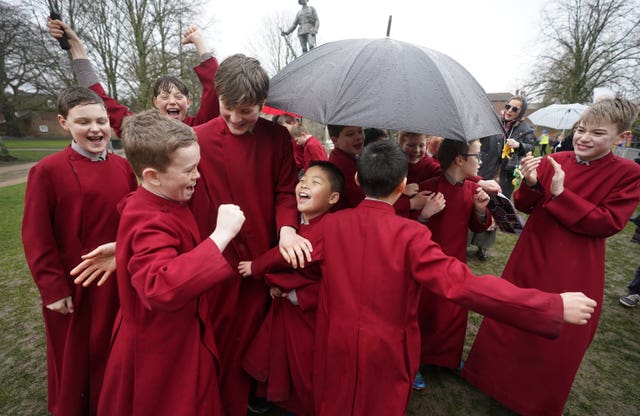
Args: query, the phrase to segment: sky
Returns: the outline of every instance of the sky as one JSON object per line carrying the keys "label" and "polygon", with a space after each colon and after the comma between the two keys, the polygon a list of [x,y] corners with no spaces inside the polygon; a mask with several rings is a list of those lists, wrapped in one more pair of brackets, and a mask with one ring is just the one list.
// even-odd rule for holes
{"label": "sky", "polygon": [[[386,36],[388,17],[392,14],[391,38],[424,46],[446,54],[464,66],[477,80],[487,93],[509,92],[514,93],[528,77],[535,58],[535,51],[540,42],[539,34],[542,23],[542,10],[549,0],[454,0],[371,0],[310,0],[309,5],[314,7],[319,15],[320,25],[317,44],[352,38],[377,38]],[[221,59],[234,53],[256,54],[251,45],[251,40],[264,32],[265,18],[281,12],[290,15],[290,25],[301,6],[294,0],[205,0],[206,12],[213,21],[207,28],[209,41]]]}

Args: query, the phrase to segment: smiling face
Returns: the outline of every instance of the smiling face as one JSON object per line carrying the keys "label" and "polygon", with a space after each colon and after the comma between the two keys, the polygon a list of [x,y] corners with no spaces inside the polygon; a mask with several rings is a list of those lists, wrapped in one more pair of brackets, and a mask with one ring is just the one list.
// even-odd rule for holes
{"label": "smiling face", "polygon": [[403,152],[407,155],[409,163],[414,164],[418,162],[425,156],[427,147],[427,136],[423,134],[411,134],[404,140],[401,146]]}
{"label": "smiling face", "polygon": [[354,157],[358,155],[362,151],[364,144],[364,133],[362,127],[352,126],[347,126],[342,129],[337,137],[331,137],[332,142],[334,143],[335,147]]}
{"label": "smiling face", "polygon": [[612,122],[585,123],[581,121],[576,128],[574,134],[573,141],[574,153],[584,161],[589,161],[597,159],[609,153],[613,145],[621,143],[626,132],[619,132],[616,124]]}
{"label": "smiling face", "polygon": [[516,119],[520,113],[522,108],[523,103],[519,100],[515,99],[511,99],[505,106],[504,120],[511,121]]}
{"label": "smiling face", "polygon": [[240,104],[232,109],[227,107],[221,98],[219,101],[220,107],[220,115],[224,120],[232,134],[237,135],[242,135],[252,130],[258,119],[263,105]]}
{"label": "smiling face", "polygon": [[67,117],[58,116],[58,121],[63,128],[70,133],[73,139],[81,148],[94,155],[101,155],[106,148],[110,140],[111,134],[111,129],[106,108],[101,104],[87,104],[85,105],[78,105],[72,108],[68,112]]}
{"label": "smiling face", "polygon": [[321,168],[317,166],[312,166],[306,170],[296,186],[296,194],[297,208],[304,216],[308,220],[312,219],[327,212],[338,200],[340,193],[331,191],[331,184],[328,174]]}
{"label": "smiling face", "polygon": [[191,101],[188,97],[181,92],[174,86],[172,86],[169,91],[161,91],[158,95],[153,98],[153,104],[161,113],[179,121],[183,121],[186,117]]}
{"label": "smiling face", "polygon": [[171,156],[171,163],[167,168],[165,172],[156,172],[155,181],[153,183],[155,192],[167,199],[179,202],[188,201],[192,196],[195,190],[195,186],[200,174],[197,168],[200,158],[200,150],[198,144],[195,142],[187,147],[178,148]]}

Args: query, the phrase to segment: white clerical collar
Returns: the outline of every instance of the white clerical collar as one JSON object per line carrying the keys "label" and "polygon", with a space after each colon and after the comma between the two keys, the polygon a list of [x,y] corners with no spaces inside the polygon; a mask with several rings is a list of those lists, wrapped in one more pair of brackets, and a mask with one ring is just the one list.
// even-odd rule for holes
{"label": "white clerical collar", "polygon": [[107,152],[106,147],[102,152],[102,153],[97,155],[90,152],[83,148],[73,139],[71,143],[71,148],[78,153],[83,156],[95,162],[102,161],[106,160]]}

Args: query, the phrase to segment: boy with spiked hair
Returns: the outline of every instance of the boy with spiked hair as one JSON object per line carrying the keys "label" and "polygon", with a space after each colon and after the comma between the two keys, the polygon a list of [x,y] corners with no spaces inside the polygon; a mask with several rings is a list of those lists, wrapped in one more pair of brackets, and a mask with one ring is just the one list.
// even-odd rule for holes
{"label": "boy with spiked hair", "polygon": [[397,216],[392,206],[403,192],[406,182],[407,165],[406,156],[396,144],[381,140],[365,147],[358,160],[357,180],[367,197],[354,209],[344,210],[326,216],[312,241],[319,241],[314,247],[313,257],[321,262],[322,276],[318,307],[314,373],[315,411],[317,415],[355,414],[380,415],[400,415],[406,412],[419,359],[419,330],[416,316],[420,286],[467,308],[550,338],[558,336],[565,321],[585,325],[596,303],[580,293],[549,294],[533,289],[521,289],[495,276],[474,277],[465,264],[444,254],[437,243],[431,240],[429,230],[418,222]]}

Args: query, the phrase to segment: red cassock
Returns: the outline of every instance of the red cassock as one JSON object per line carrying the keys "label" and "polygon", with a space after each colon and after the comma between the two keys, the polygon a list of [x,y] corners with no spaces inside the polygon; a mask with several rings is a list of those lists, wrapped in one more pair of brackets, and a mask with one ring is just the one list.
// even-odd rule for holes
{"label": "red cassock", "polygon": [[[491,224],[491,215],[486,209],[484,222],[480,222],[474,208],[473,196],[478,188],[478,184],[467,180],[460,184],[452,185],[442,174],[420,184],[420,189],[443,193],[446,203],[445,209],[431,217],[426,224],[431,232],[433,241],[439,244],[444,253],[466,263],[466,251],[468,228],[475,232],[484,232]],[[426,290],[421,293],[418,313],[421,336],[421,364],[430,364],[452,368],[459,367],[465,341],[467,322],[467,310],[455,303],[442,298]]]}
{"label": "red cassock", "polygon": [[[285,293],[295,289],[299,305],[293,305],[289,299],[278,298],[273,301],[270,310],[257,335],[248,349],[243,362],[243,367],[250,375],[264,384],[263,388],[266,398],[280,407],[300,416],[313,415],[312,371],[316,313],[320,274],[320,266],[317,262],[292,272],[277,249],[272,249],[252,263],[252,272],[260,274],[282,268],[289,271],[265,274],[269,286],[281,288]],[[300,228],[301,235],[306,237],[323,217],[318,217]]]}
{"label": "red cassock", "polygon": [[333,210],[335,211],[343,209],[356,207],[365,197],[365,195],[361,188],[355,183],[355,174],[357,171],[357,162],[356,158],[338,148],[334,148],[331,152],[328,160],[334,164],[340,169],[344,176],[344,188],[339,200]]}
{"label": "red cassock", "polygon": [[313,384],[317,415],[405,415],[411,392],[411,385],[419,365],[419,334],[417,311],[420,287],[481,313],[550,337],[557,336],[562,326],[563,310],[561,297],[556,294],[546,294],[534,289],[520,290],[502,279],[492,276],[475,277],[464,263],[443,254],[438,245],[431,240],[429,230],[415,221],[396,216],[392,206],[382,201],[365,200],[357,208],[328,215],[321,223],[319,242],[314,247],[313,255],[322,261],[322,278],[318,304]]}
{"label": "red cassock", "polygon": [[[42,299],[47,342],[47,360],[49,411],[54,415],[78,415],[95,414],[106,361],[113,324],[118,308],[116,280],[114,275],[99,288],[95,283],[88,287],[74,285],[69,271],[82,261],[80,257],[98,246],[115,240],[119,217],[116,206],[121,198],[138,186],[135,176],[126,160],[110,153],[104,162],[93,162],[69,148],[41,160],[29,172],[26,191],[22,235],[26,258]],[[76,312],[66,315],[48,310],[45,306],[70,295]]]}
{"label": "red cassock", "polygon": [[[216,58],[212,57],[197,65],[194,69],[202,87],[201,103],[198,112],[195,116],[187,116],[183,121],[186,125],[195,126],[204,123],[216,117],[220,114],[218,96],[214,86],[214,79],[218,66],[218,62]],[[127,107],[121,104],[107,94],[101,84],[97,83],[88,87],[102,98],[105,103],[109,117],[110,124],[116,135],[121,136],[121,127],[123,119],[127,116],[133,114]]]}
{"label": "red cassock", "polygon": [[442,173],[438,160],[425,154],[417,163],[408,163],[407,183],[414,183],[419,184],[426,180],[437,176]]}
{"label": "red cassock", "polygon": [[210,323],[208,306],[202,294],[224,280],[237,279],[236,274],[210,238],[200,243],[200,235],[194,219],[187,206],[155,195],[140,187],[136,192],[129,195],[120,205],[122,215],[118,231],[116,255],[121,308],[114,327],[113,344],[108,361],[99,407],[99,415],[224,415],[220,398],[217,377],[217,352]]}
{"label": "red cassock", "polygon": [[312,161],[327,161],[328,159],[327,153],[325,149],[318,139],[314,136],[311,136],[304,145],[303,150],[303,167],[305,171]]}
{"label": "red cassock", "polygon": [[565,325],[560,337],[554,340],[547,340],[498,323],[490,319],[484,320],[465,365],[462,376],[508,407],[523,415],[561,415],[576,373],[597,328],[603,299],[605,263],[605,239],[624,228],[640,199],[640,167],[628,160],[610,154],[587,165],[577,164],[574,152],[561,152],[550,156],[560,163],[565,173],[565,191],[554,199],[549,191],[554,168],[544,159],[538,169],[539,188],[520,187],[513,197],[518,210],[531,214],[505,268],[503,278],[521,287],[536,288],[550,292],[580,291],[598,302],[598,307],[586,326]]}
{"label": "red cassock", "polygon": [[[223,119],[219,117],[195,128],[201,149],[201,160],[199,166],[201,176],[192,203],[192,209],[203,237],[207,237],[215,229],[217,208],[221,204],[233,203],[241,207],[246,219],[240,232],[231,242],[223,253],[234,269],[240,260],[252,260],[278,244],[278,232],[282,226],[298,227],[298,216],[294,194],[296,177],[289,134],[285,128],[260,118],[251,132],[240,136],[231,133]],[[222,288],[211,293],[211,314],[221,358],[221,388],[225,411],[230,415],[245,414],[251,378],[241,369],[241,359],[263,320],[268,308],[268,289],[262,279],[236,279],[223,284]]]}

